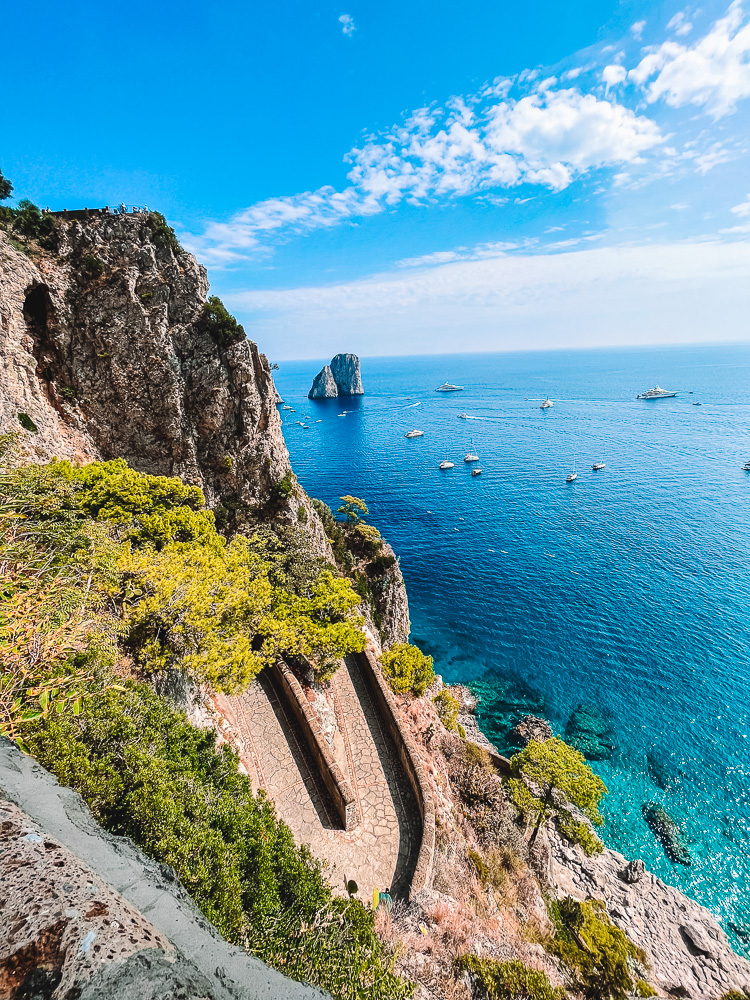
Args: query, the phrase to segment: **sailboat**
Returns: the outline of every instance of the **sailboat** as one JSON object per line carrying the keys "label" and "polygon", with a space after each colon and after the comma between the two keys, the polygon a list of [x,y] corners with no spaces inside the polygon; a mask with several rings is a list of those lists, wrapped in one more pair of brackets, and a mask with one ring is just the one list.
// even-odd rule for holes
{"label": "sailboat", "polygon": [[574,482],[577,478],[576,465],[575,460],[575,456],[574,458],[573,467],[573,471],[569,473],[566,477],[566,482],[569,483]]}

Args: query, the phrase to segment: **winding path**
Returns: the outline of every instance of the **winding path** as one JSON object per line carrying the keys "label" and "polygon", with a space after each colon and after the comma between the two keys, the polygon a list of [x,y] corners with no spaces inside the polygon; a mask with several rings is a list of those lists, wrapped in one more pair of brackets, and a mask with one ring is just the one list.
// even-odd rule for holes
{"label": "winding path", "polygon": [[345,881],[353,878],[358,884],[362,898],[371,898],[373,888],[390,887],[395,895],[407,894],[420,849],[421,821],[409,781],[381,722],[357,658],[349,657],[334,676],[333,683],[338,730],[333,752],[357,799],[358,822],[351,831],[342,831],[326,789],[309,763],[310,755],[297,723],[265,671],[244,694],[225,699],[224,710],[231,725],[241,740],[241,759],[256,788],[263,788],[273,800],[281,818],[289,825],[298,843],[307,843],[314,855],[328,862],[330,880],[336,892],[345,893]]}

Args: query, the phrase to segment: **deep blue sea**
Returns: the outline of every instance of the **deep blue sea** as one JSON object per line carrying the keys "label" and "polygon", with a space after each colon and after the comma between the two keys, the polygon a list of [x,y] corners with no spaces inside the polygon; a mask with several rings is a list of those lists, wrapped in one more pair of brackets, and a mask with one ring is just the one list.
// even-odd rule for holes
{"label": "deep blue sea", "polygon": [[[616,749],[611,759],[592,763],[610,789],[605,805],[605,843],[631,856],[641,856],[652,871],[712,909],[741,951],[750,951],[750,612],[750,475],[740,468],[750,456],[750,344],[720,346],[362,359],[365,397],[313,402],[305,395],[323,361],[285,362],[276,374],[279,391],[296,412],[283,411],[285,436],[298,477],[308,492],[335,507],[344,492],[366,498],[373,522],[398,551],[410,598],[414,641],[434,656],[436,668],[449,682],[471,681],[482,695],[480,722],[501,747],[514,718],[529,711],[546,716],[560,735],[579,703],[594,708],[612,727]],[[693,861],[691,868],[670,862],[641,816],[642,803],[658,802],[682,825]],[[634,396],[657,383],[680,394],[672,400],[636,401]],[[462,457],[471,450],[479,454],[482,476],[472,477]],[[446,395],[433,390],[446,380],[466,387]],[[549,411],[538,408],[547,393],[555,402]],[[412,427],[425,431],[420,439],[403,437]],[[441,473],[437,465],[447,458],[456,467]],[[575,461],[579,479],[565,484]],[[591,472],[596,459],[606,462],[606,470]]]}

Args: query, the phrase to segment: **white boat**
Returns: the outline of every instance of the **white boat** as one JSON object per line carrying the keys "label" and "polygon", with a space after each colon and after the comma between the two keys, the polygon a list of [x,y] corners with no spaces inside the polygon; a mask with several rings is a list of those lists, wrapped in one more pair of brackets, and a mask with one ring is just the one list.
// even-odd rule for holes
{"label": "white boat", "polygon": [[546,397],[539,407],[542,409],[546,409],[550,408],[554,405],[552,400]]}
{"label": "white boat", "polygon": [[476,468],[472,469],[471,473],[472,477],[481,475],[483,469],[479,468]]}
{"label": "white boat", "polygon": [[636,396],[636,399],[640,400],[670,398],[677,396],[677,392],[664,390],[659,386],[657,385],[649,390]]}
{"label": "white boat", "polygon": [[454,467],[454,463],[448,461],[444,461],[439,464],[439,470],[445,470],[450,469]]}
{"label": "white boat", "polygon": [[468,419],[468,415],[465,413],[460,413],[458,416],[459,419]]}
{"label": "white boat", "polygon": [[479,461],[479,456],[471,453],[467,453],[464,457],[464,463],[471,463]]}
{"label": "white boat", "polygon": [[750,471],[750,460],[748,460],[742,467],[744,471]]}
{"label": "white boat", "polygon": [[406,438],[415,438],[420,437],[424,435],[424,431],[416,429],[413,429],[408,432],[405,435]]}
{"label": "white boat", "polygon": [[600,471],[606,467],[606,463],[600,460],[593,463],[592,467],[592,471]]}
{"label": "white boat", "polygon": [[464,387],[449,383],[446,382],[442,385],[438,387],[435,391],[445,392],[460,391],[464,389]]}
{"label": "white boat", "polygon": [[566,476],[566,482],[569,483],[574,482],[577,478],[575,458],[574,457],[573,467],[573,471]]}

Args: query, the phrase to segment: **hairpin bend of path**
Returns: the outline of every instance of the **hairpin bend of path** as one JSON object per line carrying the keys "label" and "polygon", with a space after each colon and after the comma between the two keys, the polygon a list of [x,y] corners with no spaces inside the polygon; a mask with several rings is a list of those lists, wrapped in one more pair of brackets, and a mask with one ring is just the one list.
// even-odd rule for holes
{"label": "hairpin bend of path", "polygon": [[274,802],[279,816],[289,825],[298,843],[306,843],[314,855],[329,863],[328,875],[335,891],[344,894],[346,880],[355,879],[363,899],[371,898],[373,888],[390,888],[395,896],[407,895],[420,850],[422,827],[418,807],[402,764],[373,701],[357,656],[347,657],[332,679],[338,731],[334,740],[333,754],[356,796],[358,819],[354,829],[343,831],[328,793],[310,761],[310,754],[299,726],[268,672],[264,670],[244,694],[221,699],[221,711],[239,738],[241,760],[255,787],[263,789]]}

